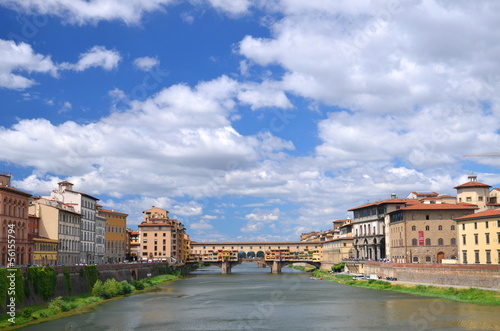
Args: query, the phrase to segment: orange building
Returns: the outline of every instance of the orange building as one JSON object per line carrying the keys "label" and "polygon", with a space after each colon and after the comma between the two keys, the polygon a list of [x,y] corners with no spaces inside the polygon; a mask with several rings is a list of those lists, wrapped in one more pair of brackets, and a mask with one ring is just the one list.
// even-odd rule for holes
{"label": "orange building", "polygon": [[127,232],[126,223],[128,214],[123,213],[103,208],[99,205],[97,205],[97,210],[98,214],[106,219],[105,234],[105,248],[104,263],[121,263],[126,259],[127,253]]}
{"label": "orange building", "polygon": [[170,219],[168,215],[168,211],[160,208],[154,207],[144,212],[144,221],[138,226],[139,230],[140,246],[140,259],[150,261],[179,261],[184,260],[189,253],[185,252],[185,229],[182,223],[175,219]]}

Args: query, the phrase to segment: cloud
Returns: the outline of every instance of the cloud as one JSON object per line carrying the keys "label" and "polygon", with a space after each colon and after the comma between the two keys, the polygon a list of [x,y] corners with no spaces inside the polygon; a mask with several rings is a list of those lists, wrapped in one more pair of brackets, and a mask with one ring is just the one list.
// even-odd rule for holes
{"label": "cloud", "polygon": [[[56,125],[45,119],[23,119],[10,128],[0,128],[0,143],[3,147],[0,160],[36,168],[41,173],[52,173],[71,177],[70,181],[82,183],[82,189],[94,194],[124,195],[133,194],[181,196],[186,195],[201,199],[224,193],[229,183],[229,174],[237,169],[251,167],[262,159],[289,147],[289,143],[269,134],[243,136],[232,127],[228,118],[234,110],[237,84],[225,76],[215,80],[200,83],[193,88],[183,85],[172,85],[143,102],[131,101],[127,111],[112,113],[96,122],[80,124],[70,121]],[[183,211],[184,215],[200,214],[202,208],[196,204],[192,212]],[[23,187],[31,192],[39,192],[38,187]],[[133,186],[127,184],[130,180],[137,181]],[[121,92],[117,90],[112,93],[120,96]],[[25,184],[38,183],[33,181]],[[144,173],[151,174],[145,177]]]}
{"label": "cloud", "polygon": [[30,45],[22,42],[18,44],[13,41],[0,39],[0,88],[15,89],[20,90],[28,88],[36,84],[35,80],[26,77],[25,73],[48,73],[53,76],[57,76],[57,66],[52,62],[51,57],[35,53]]}
{"label": "cloud", "polygon": [[241,16],[249,13],[249,9],[252,3],[251,1],[247,0],[207,0],[208,3],[215,9],[223,12],[231,16]]}
{"label": "cloud", "polygon": [[[79,25],[96,24],[101,21],[121,21],[128,25],[138,25],[145,14],[156,12],[163,12],[169,6],[178,4],[178,1],[172,0],[134,0],[130,1],[110,0],[92,0],[88,1],[82,0],[9,0],[7,1],[0,1],[0,5],[17,11],[21,13],[30,14],[48,15],[55,16],[61,19],[66,23]],[[247,0],[191,0],[190,3],[196,6],[210,6],[216,10],[232,17],[236,17],[247,14],[251,5],[251,1]]]}
{"label": "cloud", "polygon": [[203,219],[196,223],[191,223],[189,226],[190,229],[196,231],[200,231],[209,230],[213,229],[213,227],[209,222],[208,220],[204,219]]}
{"label": "cloud", "polygon": [[34,13],[44,15],[50,15],[58,17],[68,23],[81,25],[88,24],[95,24],[101,21],[105,21],[120,20],[127,24],[138,24],[144,14],[157,11],[163,11],[165,7],[174,2],[173,0],[149,0],[131,1],[109,0],[93,0],[89,1],[81,0],[10,0],[1,4],[5,6],[23,13]]}
{"label": "cloud", "polygon": [[109,71],[116,68],[121,59],[121,55],[117,51],[109,50],[102,46],[94,46],[87,52],[80,55],[79,60],[76,64],[64,63],[61,64],[60,67],[62,69],[79,71],[83,71],[93,67],[102,67],[104,70]]}
{"label": "cloud", "polygon": [[141,58],[136,58],[133,63],[139,69],[143,71],[147,71],[151,70],[154,67],[159,65],[160,61],[156,58],[148,57],[139,57]]}

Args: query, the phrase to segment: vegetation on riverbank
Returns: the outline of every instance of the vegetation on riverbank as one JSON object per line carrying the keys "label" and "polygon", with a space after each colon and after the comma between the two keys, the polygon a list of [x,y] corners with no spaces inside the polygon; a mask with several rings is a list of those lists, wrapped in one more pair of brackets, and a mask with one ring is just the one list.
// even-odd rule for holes
{"label": "vegetation on riverbank", "polygon": [[15,325],[8,321],[9,315],[0,317],[0,328],[9,328],[6,330],[12,330],[29,325],[69,316],[88,312],[97,305],[103,303],[112,298],[135,293],[143,290],[147,288],[178,279],[186,274],[182,272],[175,273],[156,276],[135,281],[126,281],[118,282],[114,279],[108,279],[103,284],[100,280],[96,280],[92,289],[92,293],[87,293],[69,297],[58,297],[47,303],[25,307],[17,311],[16,310]]}
{"label": "vegetation on riverbank", "polygon": [[296,265],[290,264],[292,265],[288,265],[288,267],[298,270],[308,272],[312,272],[316,270],[316,267],[312,266],[304,266]]}
{"label": "vegetation on riverbank", "polygon": [[440,287],[436,286],[417,285],[398,283],[393,283],[381,280],[353,280],[351,275],[330,274],[326,271],[321,270],[317,270],[313,272],[315,277],[321,277],[325,280],[347,285],[371,289],[388,290],[412,294],[424,296],[438,297],[443,299],[463,302],[484,304],[491,305],[500,305],[500,291],[496,291],[471,288]]}

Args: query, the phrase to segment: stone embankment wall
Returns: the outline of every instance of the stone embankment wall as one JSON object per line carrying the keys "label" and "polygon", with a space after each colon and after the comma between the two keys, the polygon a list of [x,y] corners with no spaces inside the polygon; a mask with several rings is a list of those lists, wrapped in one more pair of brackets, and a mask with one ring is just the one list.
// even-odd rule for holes
{"label": "stone embankment wall", "polygon": [[[166,263],[142,263],[138,264],[96,265],[98,279],[104,282],[108,279],[114,278],[118,281],[125,281],[137,280],[166,273],[173,270],[182,270],[185,266],[173,266]],[[90,292],[93,284],[90,284],[89,280],[85,273],[87,266],[70,266],[68,267],[53,267],[57,272],[57,276],[56,285],[54,291],[54,297],[62,296],[63,297],[76,295],[84,293]],[[24,281],[24,285],[31,288],[25,289],[25,293],[29,293],[29,296],[23,298],[22,303],[16,301],[16,309],[32,305],[46,302],[41,296],[36,294],[32,285]],[[64,278],[64,272],[65,268],[69,268],[69,278],[72,292],[68,293],[68,288]],[[24,275],[27,271],[27,268],[21,268],[21,271]],[[5,312],[4,308],[0,304],[0,312],[3,313]],[[54,299],[50,297],[49,301]]]}
{"label": "stone embankment wall", "polygon": [[364,267],[364,275],[376,274],[383,279],[387,277],[395,277],[399,280],[423,284],[444,285],[450,285],[487,288],[500,289],[500,265],[462,265],[424,264],[411,264],[383,263],[366,261]]}

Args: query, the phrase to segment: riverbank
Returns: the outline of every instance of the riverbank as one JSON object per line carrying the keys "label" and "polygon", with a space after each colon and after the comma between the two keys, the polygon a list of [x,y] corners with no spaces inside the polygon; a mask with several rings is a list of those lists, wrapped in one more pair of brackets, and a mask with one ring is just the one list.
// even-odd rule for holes
{"label": "riverbank", "polygon": [[491,305],[500,305],[500,292],[496,291],[473,288],[442,287],[430,285],[407,284],[393,283],[388,281],[378,280],[353,280],[351,275],[330,274],[329,272],[321,270],[315,270],[312,274],[316,277],[320,277],[324,280],[346,285],[372,289],[395,291],[400,292],[424,296],[437,297],[442,299],[469,303],[473,303]]}
{"label": "riverbank", "polygon": [[58,297],[47,303],[25,307],[16,312],[15,325],[8,321],[9,317],[8,315],[0,317],[0,329],[5,330],[14,330],[31,325],[37,324],[94,311],[100,305],[109,301],[123,298],[135,294],[144,293],[155,289],[155,286],[179,279],[183,277],[181,274],[165,274],[136,281],[126,282],[122,282],[110,281],[106,283],[94,286],[92,293],[87,293],[69,297]]}

